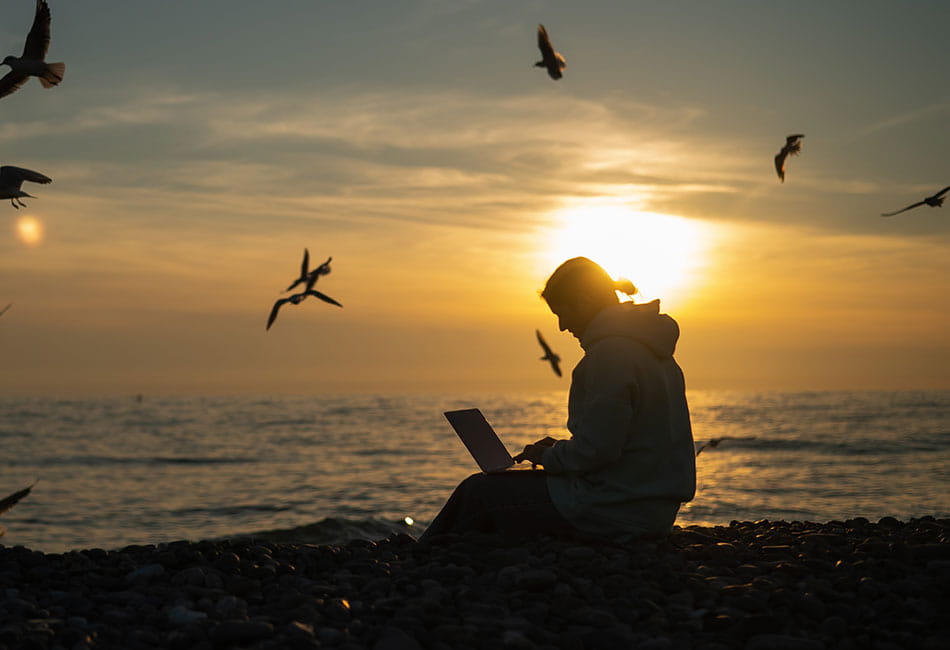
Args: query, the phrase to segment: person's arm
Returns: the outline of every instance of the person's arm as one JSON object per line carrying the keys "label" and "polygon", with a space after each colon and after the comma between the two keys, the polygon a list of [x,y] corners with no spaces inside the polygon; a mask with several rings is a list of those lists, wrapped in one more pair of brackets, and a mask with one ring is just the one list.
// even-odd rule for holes
{"label": "person's arm", "polygon": [[635,361],[630,349],[631,342],[619,338],[602,340],[587,353],[590,357],[585,380],[585,399],[580,415],[573,424],[571,440],[559,440],[540,454],[540,462],[549,473],[584,473],[598,469],[619,459],[622,453],[635,411],[638,392],[635,374]]}

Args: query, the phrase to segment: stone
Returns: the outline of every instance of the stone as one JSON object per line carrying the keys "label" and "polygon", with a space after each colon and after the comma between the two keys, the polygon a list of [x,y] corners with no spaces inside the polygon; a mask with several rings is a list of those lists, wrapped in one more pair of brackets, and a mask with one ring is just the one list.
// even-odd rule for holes
{"label": "stone", "polygon": [[125,581],[131,583],[148,582],[165,575],[165,568],[160,564],[148,564],[133,570],[125,575]]}
{"label": "stone", "polygon": [[422,650],[422,647],[413,635],[397,627],[387,625],[383,629],[375,644],[373,646],[373,650]]}
{"label": "stone", "polygon": [[820,641],[779,634],[762,634],[751,637],[745,645],[745,650],[825,650],[825,644]]}
{"label": "stone", "polygon": [[505,630],[502,636],[502,647],[514,650],[532,650],[537,647],[531,640],[527,638],[523,632],[519,630]]}
{"label": "stone", "polygon": [[181,605],[171,607],[167,610],[166,614],[168,622],[173,625],[185,625],[207,619],[207,613],[192,610]]}
{"label": "stone", "polygon": [[516,584],[519,588],[534,591],[540,591],[552,587],[559,581],[556,573],[548,569],[539,569],[526,571],[520,574],[516,580]]}
{"label": "stone", "polygon": [[250,620],[246,621],[228,620],[220,623],[211,630],[210,638],[216,644],[247,644],[270,638],[274,635],[274,629],[272,624],[266,622]]}
{"label": "stone", "polygon": [[317,636],[321,644],[333,646],[341,644],[345,638],[344,632],[332,627],[323,627],[317,632]]}

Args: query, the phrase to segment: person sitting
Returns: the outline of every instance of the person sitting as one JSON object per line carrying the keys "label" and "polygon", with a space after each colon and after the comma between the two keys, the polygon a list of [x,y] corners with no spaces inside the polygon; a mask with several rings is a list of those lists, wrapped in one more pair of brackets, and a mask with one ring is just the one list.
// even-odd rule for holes
{"label": "person sitting", "polygon": [[425,541],[443,533],[492,532],[507,536],[579,534],[621,540],[669,533],[682,502],[695,497],[695,455],[683,373],[673,356],[680,329],[674,319],[659,312],[659,300],[641,304],[619,301],[617,291],[632,295],[638,291],[629,281],[614,281],[604,269],[588,258],[576,257],[561,264],[548,279],[541,295],[558,320],[560,331],[567,330],[577,338],[585,354],[573,371],[568,403],[568,440],[546,437],[524,447],[513,460],[543,466],[543,470],[476,474],[462,481],[420,539]]}

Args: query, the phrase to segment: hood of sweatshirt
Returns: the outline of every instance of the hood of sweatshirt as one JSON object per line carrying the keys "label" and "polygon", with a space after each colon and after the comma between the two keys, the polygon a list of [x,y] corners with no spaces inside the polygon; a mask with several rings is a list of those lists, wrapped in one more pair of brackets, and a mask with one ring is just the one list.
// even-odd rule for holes
{"label": "hood of sweatshirt", "polygon": [[580,341],[582,348],[586,351],[599,340],[612,336],[622,336],[634,339],[647,347],[659,359],[672,357],[679,334],[679,328],[675,320],[666,314],[659,313],[659,299],[647,303],[639,304],[627,302],[607,307],[597,314],[587,327]]}

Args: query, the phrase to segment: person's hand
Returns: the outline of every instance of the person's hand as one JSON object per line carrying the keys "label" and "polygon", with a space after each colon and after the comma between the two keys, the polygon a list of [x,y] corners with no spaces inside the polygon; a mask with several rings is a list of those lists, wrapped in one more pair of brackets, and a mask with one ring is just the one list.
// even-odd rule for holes
{"label": "person's hand", "polygon": [[526,445],[523,451],[513,457],[514,461],[519,463],[525,461],[531,462],[533,467],[542,463],[541,458],[545,450],[553,446],[557,441],[550,437],[546,437],[531,444]]}

